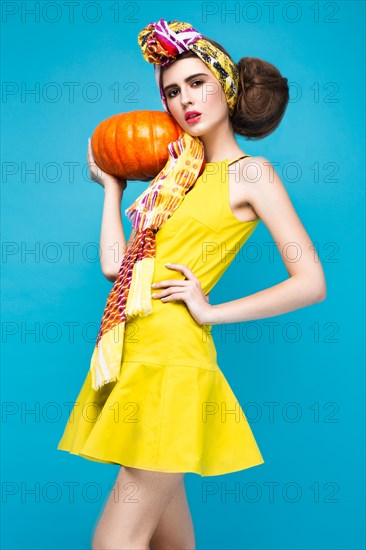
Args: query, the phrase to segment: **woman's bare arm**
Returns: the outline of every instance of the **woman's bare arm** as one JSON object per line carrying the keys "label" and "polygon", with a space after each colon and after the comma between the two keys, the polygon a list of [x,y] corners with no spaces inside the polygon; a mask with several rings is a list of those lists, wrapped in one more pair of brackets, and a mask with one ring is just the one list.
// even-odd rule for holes
{"label": "woman's bare arm", "polygon": [[124,255],[126,250],[126,240],[123,227],[121,213],[121,203],[123,195],[123,188],[116,182],[112,180],[105,183],[104,192],[104,199],[100,237],[100,260],[102,272],[107,279],[113,282],[116,278]]}
{"label": "woman's bare arm", "polygon": [[262,157],[254,157],[247,165],[245,172],[245,181],[241,170],[241,178],[243,182],[243,195],[269,230],[276,244],[289,275],[288,279],[271,287],[240,299],[212,306],[211,317],[205,324],[214,324],[240,322],[276,316],[314,304],[325,299],[326,295],[326,286],[324,272],[314,246],[296,212],[281,180],[268,160]]}
{"label": "woman's bare arm", "polygon": [[124,180],[120,180],[106,173],[97,165],[93,156],[90,139],[88,140],[88,160],[91,179],[101,185],[104,189],[104,199],[100,237],[100,262],[102,271],[105,277],[112,282],[116,279],[127,245],[122,222],[121,211],[121,203],[124,191],[128,183]]}

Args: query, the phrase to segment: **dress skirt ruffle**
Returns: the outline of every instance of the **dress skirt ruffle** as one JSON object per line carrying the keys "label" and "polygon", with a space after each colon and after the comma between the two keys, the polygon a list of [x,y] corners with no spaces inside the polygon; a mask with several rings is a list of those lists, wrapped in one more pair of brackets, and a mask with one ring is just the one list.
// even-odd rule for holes
{"label": "dress skirt ruffle", "polygon": [[57,448],[95,461],[163,472],[190,472],[206,476],[213,476],[237,471],[265,463],[242,409],[223,374],[217,364],[198,365],[160,364],[144,362],[124,361],[122,365],[120,379],[116,382],[112,382],[95,391],[91,388],[91,371],[87,376],[75,403]]}

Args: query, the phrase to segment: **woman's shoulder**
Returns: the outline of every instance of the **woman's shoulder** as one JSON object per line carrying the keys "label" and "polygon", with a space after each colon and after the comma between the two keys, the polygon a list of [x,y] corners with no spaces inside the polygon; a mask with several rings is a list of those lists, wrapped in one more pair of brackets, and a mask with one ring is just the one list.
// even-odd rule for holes
{"label": "woman's shoulder", "polygon": [[277,196],[283,194],[285,187],[280,177],[277,173],[272,163],[268,158],[261,156],[250,156],[239,160],[240,165],[236,179],[239,183],[238,188],[238,194],[242,199],[242,201],[252,205],[263,199],[267,200],[270,196],[274,202]]}
{"label": "woman's shoulder", "polygon": [[[272,165],[271,161],[265,157],[261,156],[255,156],[249,155],[242,158],[240,159],[236,162],[249,165],[258,166],[260,167]],[[245,153],[242,154],[245,155]]]}
{"label": "woman's shoulder", "polygon": [[238,160],[237,164],[239,168],[240,180],[244,183],[252,182],[254,183],[259,181],[266,182],[270,182],[275,176],[275,169],[273,165],[270,160],[265,157],[261,156],[248,156]]}

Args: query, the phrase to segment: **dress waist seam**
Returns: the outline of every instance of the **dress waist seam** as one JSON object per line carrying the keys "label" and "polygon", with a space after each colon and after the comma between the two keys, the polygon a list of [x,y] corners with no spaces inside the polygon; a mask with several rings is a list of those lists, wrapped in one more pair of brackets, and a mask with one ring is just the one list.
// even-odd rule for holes
{"label": "dress waist seam", "polygon": [[174,367],[195,368],[207,370],[215,372],[217,369],[217,364],[210,366],[199,364],[191,364],[174,362],[174,363],[169,362],[165,361],[153,362],[142,359],[133,361],[128,360],[124,361],[123,359],[121,364],[144,364],[159,367]]}

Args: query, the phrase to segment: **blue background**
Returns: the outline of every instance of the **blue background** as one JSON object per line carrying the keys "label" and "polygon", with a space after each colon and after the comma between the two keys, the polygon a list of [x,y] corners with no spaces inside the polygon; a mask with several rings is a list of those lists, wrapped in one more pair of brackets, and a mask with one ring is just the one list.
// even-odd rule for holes
{"label": "blue background", "polygon": [[[140,109],[162,110],[152,66],[144,61],[137,43],[137,33],[148,23],[162,18],[188,21],[198,30],[222,44],[237,62],[243,56],[260,57],[274,64],[291,83],[291,100],[284,119],[274,134],[258,142],[237,141],[248,154],[267,157],[275,166],[322,261],[327,281],[326,301],[279,317],[214,328],[219,364],[244,409],[266,463],[261,466],[218,477],[202,478],[194,474],[185,475],[198,549],[364,549],[363,519],[364,515],[364,314],[364,73],[364,2],[278,2],[272,18],[265,3],[167,2],[79,2],[73,20],[64,3],[39,2],[39,20],[24,11],[35,7],[35,2],[2,2],[2,67],[3,93],[2,114],[3,300],[2,435],[3,547],[7,549],[90,549],[91,534],[119,467],[100,464],[56,450],[72,405],[88,371],[98,325],[111,284],[102,275],[96,254],[103,203],[103,189],[88,179],[86,156],[87,140],[100,121],[116,113]],[[270,257],[272,238],[263,222],[212,292],[210,303],[226,302],[269,287],[288,277],[276,247]],[[147,185],[132,181],[124,195],[123,210]],[[74,98],[69,96],[67,83],[76,83]],[[208,482],[215,494],[204,501]],[[66,163],[75,163],[74,177],[70,176]],[[131,227],[124,215],[123,222],[127,238]],[[75,243],[75,254],[72,258],[67,243]],[[225,491],[237,488],[237,499]],[[67,327],[75,322],[74,337]],[[74,498],[67,488],[75,484]],[[268,486],[275,484],[273,499]]]}

